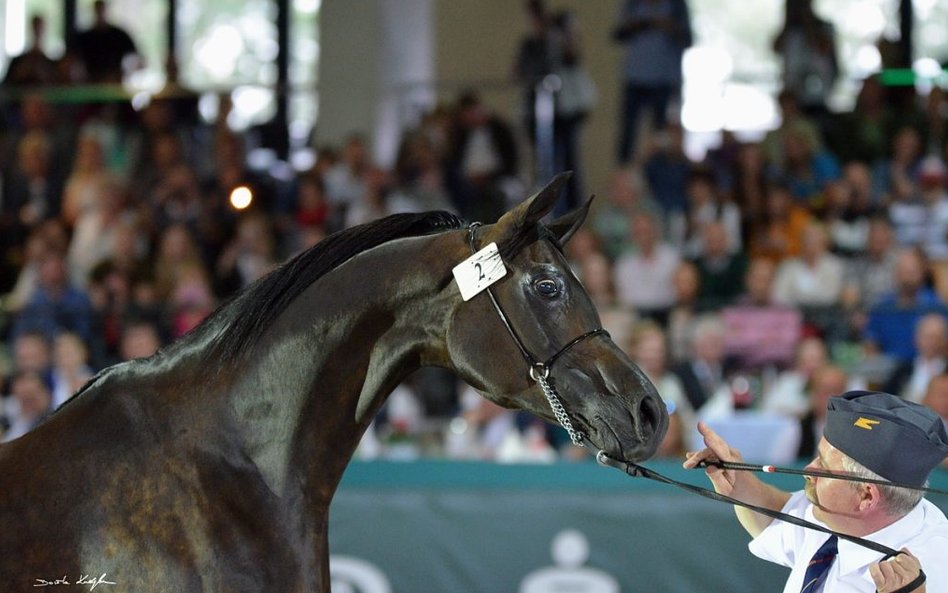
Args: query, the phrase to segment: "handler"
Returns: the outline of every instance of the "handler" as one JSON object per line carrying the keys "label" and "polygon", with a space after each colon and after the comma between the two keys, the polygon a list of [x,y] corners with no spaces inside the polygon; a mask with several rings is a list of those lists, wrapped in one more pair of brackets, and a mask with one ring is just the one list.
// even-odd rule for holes
{"label": "handler", "polygon": [[[884,562],[880,553],[825,533],[793,525],[735,505],[738,520],[753,538],[748,547],[758,557],[792,568],[783,593],[837,593],[844,592],[915,593],[948,591],[948,521],[942,512],[916,489],[807,476],[804,490],[790,494],[764,483],[749,472],[708,467],[707,474],[717,492],[757,506],[778,510],[822,524],[839,533],[865,538],[904,552]],[[948,435],[940,418],[927,408],[886,393],[854,391],[830,399],[824,432],[816,457],[806,468],[885,480],[913,486],[924,486],[930,473],[948,454]],[[704,423],[697,425],[707,448],[687,455],[684,468],[695,468],[701,460],[742,461],[742,456]],[[919,575],[921,569],[928,575],[925,583],[907,588]]]}

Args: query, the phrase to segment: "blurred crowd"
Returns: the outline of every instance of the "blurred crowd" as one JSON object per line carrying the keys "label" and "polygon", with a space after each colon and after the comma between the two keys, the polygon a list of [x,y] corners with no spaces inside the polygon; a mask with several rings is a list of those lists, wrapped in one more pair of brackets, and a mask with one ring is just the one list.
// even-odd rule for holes
{"label": "blurred crowd", "polygon": [[[566,245],[570,263],[595,302],[612,337],[651,378],[672,411],[672,424],[659,455],[680,456],[692,443],[697,418],[757,440],[735,445],[774,461],[810,457],[819,438],[826,397],[854,388],[878,388],[931,406],[948,420],[948,100],[939,86],[923,97],[912,87],[888,87],[872,76],[864,80],[854,109],[845,113],[814,112],[791,89],[780,93],[781,124],[758,141],[742,141],[725,132],[721,143],[697,163],[684,154],[682,126],[671,117],[631,144],[625,136],[618,164],[584,228]],[[318,146],[312,168],[279,172],[251,167],[247,152],[260,142],[253,132],[237,133],[227,125],[228,101],[224,95],[215,121],[203,121],[190,97],[157,97],[134,110],[126,101],[53,103],[41,93],[26,92],[3,104],[0,134],[0,439],[23,435],[65,401],[98,370],[120,361],[147,356],[200,323],[217,305],[292,256],[339,230],[397,212],[447,209],[469,220],[492,221],[544,179],[531,179],[534,132],[512,114],[498,113],[471,91],[433,109],[403,134],[394,166],[379,167],[365,138],[355,133],[338,146]],[[441,369],[423,369],[393,393],[358,449],[359,456],[408,459],[426,455],[509,461],[541,461],[582,456],[560,428],[494,405]],[[251,196],[250,206],[238,209],[233,196]]]}

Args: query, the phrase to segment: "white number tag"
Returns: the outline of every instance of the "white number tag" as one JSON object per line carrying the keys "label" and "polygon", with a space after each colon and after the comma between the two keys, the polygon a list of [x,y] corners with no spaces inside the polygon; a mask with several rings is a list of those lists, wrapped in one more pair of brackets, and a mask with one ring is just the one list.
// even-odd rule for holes
{"label": "white number tag", "polygon": [[453,273],[464,301],[467,301],[506,275],[507,271],[498,250],[497,244],[492,242],[453,268]]}

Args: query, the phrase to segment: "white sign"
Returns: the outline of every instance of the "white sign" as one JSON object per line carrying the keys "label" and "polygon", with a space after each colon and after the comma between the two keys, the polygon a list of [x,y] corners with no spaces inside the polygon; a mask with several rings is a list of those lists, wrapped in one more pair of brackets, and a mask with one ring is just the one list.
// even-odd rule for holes
{"label": "white sign", "polygon": [[464,301],[467,301],[506,275],[507,271],[501,257],[496,243],[492,242],[453,268],[453,273]]}

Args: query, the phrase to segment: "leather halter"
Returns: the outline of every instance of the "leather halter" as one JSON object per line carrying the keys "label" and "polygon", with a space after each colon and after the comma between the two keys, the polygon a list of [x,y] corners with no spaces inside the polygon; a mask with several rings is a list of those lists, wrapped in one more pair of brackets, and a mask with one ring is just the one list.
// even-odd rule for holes
{"label": "leather halter", "polygon": [[[562,355],[584,340],[600,335],[609,336],[608,332],[601,327],[586,332],[569,341],[545,361],[541,361],[536,357],[532,355],[516,332],[508,317],[503,310],[492,290],[488,287],[486,291],[495,310],[523,356],[530,368],[530,376],[535,382],[540,377],[546,378],[549,374],[552,366]],[[476,243],[476,230],[482,223],[474,222],[469,225],[469,242],[472,254],[477,252]]]}

